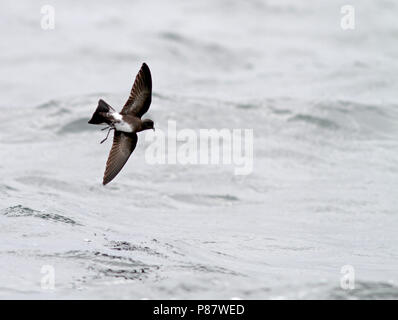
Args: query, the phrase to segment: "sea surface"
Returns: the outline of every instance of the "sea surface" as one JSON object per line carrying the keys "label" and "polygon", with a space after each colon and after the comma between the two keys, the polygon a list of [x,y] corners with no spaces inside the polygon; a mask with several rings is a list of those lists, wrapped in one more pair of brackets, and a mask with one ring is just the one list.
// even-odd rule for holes
{"label": "sea surface", "polygon": [[[43,299],[358,299],[398,299],[398,2],[393,0],[311,1],[281,0],[255,1],[64,1],[21,1],[1,0],[0,8],[0,298]],[[253,173],[236,176],[231,165],[148,164],[144,155],[149,143],[145,140],[146,132],[140,133],[137,148],[122,172],[106,188],[100,184],[112,140],[100,144],[106,133],[87,123],[100,97],[119,110],[123,105],[142,62],[146,62],[152,70],[153,98],[148,117],[154,120],[156,128],[167,132],[168,121],[175,121],[178,129],[254,129]],[[355,29],[341,29],[341,7],[347,4],[355,6]],[[55,29],[42,30],[42,5],[51,5],[55,11]],[[344,286],[345,270],[351,270],[354,290]]]}

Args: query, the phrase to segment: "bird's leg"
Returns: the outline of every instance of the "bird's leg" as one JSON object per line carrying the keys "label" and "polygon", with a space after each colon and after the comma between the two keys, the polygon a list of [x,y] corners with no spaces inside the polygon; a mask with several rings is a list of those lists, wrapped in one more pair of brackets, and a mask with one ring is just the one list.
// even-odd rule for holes
{"label": "bird's leg", "polygon": [[105,138],[106,139],[104,139],[99,143],[101,144],[106,141],[108,137],[111,130],[115,130],[114,129],[113,127],[109,127],[102,129],[102,130],[110,128],[109,129],[107,135]]}
{"label": "bird's leg", "polygon": [[110,128],[112,126],[108,126],[103,128],[100,130],[103,131]]}

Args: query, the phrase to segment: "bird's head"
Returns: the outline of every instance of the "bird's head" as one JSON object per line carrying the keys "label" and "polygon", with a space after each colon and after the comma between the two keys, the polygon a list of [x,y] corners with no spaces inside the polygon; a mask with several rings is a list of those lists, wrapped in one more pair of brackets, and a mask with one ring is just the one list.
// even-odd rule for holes
{"label": "bird's head", "polygon": [[144,119],[142,122],[143,131],[144,130],[151,129],[155,130],[154,126],[154,122],[152,120],[148,119]]}

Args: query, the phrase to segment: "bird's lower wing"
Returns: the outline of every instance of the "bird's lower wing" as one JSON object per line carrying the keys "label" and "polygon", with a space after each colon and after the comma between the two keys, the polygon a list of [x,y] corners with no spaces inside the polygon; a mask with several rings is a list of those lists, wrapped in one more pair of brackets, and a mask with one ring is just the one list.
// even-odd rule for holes
{"label": "bird's lower wing", "polygon": [[114,179],[123,167],[136,147],[137,141],[137,133],[126,133],[118,131],[115,131],[114,135],[113,144],[109,154],[104,175],[103,180],[103,185],[107,184]]}

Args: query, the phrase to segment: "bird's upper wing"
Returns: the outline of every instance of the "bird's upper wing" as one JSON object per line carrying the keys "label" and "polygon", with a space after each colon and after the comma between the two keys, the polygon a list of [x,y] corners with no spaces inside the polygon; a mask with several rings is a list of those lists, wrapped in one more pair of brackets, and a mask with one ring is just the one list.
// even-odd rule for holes
{"label": "bird's upper wing", "polygon": [[117,174],[118,174],[125,164],[136,146],[137,142],[137,133],[126,133],[118,131],[115,131],[114,135],[113,144],[109,154],[103,179],[103,185],[105,185],[114,179]]}
{"label": "bird's upper wing", "polygon": [[130,114],[140,118],[147,112],[151,103],[152,83],[151,74],[148,66],[144,62],[139,72],[136,77],[135,81],[131,90],[130,95],[123,108],[120,114]]}

